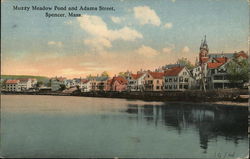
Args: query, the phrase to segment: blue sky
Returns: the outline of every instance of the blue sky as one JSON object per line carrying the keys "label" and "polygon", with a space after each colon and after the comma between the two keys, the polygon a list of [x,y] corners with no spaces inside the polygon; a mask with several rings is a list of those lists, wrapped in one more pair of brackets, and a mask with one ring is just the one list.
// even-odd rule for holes
{"label": "blue sky", "polygon": [[[147,0],[87,0],[57,0],[53,1],[45,0],[1,0],[2,10],[1,43],[2,61],[1,65],[3,74],[26,74],[52,76],[59,75],[70,77],[76,77],[100,73],[107,70],[111,75],[116,74],[121,71],[130,70],[134,72],[140,69],[153,69],[169,63],[175,63],[178,58],[185,57],[193,62],[198,55],[200,42],[204,35],[207,35],[207,39],[209,47],[211,53],[231,52],[243,50],[247,51],[248,46],[249,18],[248,4],[247,0],[157,0],[153,1]],[[64,6],[68,7],[73,6],[96,6],[112,6],[116,11],[73,11],[82,15],[82,17],[45,18],[45,11],[21,11],[13,10],[13,5],[22,6]],[[67,15],[69,11],[49,11],[49,13],[64,13]]]}

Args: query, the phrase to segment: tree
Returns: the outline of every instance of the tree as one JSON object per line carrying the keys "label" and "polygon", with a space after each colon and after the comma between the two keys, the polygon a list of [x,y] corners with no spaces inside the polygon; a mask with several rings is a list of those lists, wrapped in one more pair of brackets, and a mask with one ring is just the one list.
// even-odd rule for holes
{"label": "tree", "polygon": [[101,76],[109,77],[109,75],[107,71],[103,71],[105,72],[102,72]]}
{"label": "tree", "polygon": [[226,67],[227,69],[228,77],[231,83],[235,84],[241,82],[245,82],[249,81],[249,76],[250,76],[249,72],[249,68],[250,66],[247,59],[245,59],[239,62],[234,60],[233,60],[229,63],[228,64]]}
{"label": "tree", "polygon": [[36,85],[36,87],[40,87],[45,83],[42,81],[38,81]]}
{"label": "tree", "polygon": [[193,69],[194,67],[194,65],[186,58],[182,57],[182,58],[177,60],[177,63],[181,65],[185,66],[189,69]]}
{"label": "tree", "polygon": [[128,72],[119,72],[119,74],[118,75],[123,77],[127,77],[128,76]]}
{"label": "tree", "polygon": [[60,90],[62,91],[66,89],[66,88],[65,84],[60,84]]}

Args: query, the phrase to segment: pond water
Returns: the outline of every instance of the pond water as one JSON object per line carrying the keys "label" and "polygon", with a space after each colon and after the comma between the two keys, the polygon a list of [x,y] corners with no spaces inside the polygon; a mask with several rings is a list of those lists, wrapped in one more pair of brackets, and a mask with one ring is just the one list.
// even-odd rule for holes
{"label": "pond water", "polygon": [[138,100],[134,100],[103,98],[74,97],[52,96],[9,95],[8,95],[1,95],[1,156],[8,157],[27,157],[31,158],[40,157],[68,157],[72,158],[97,157],[117,157],[122,158],[127,157],[160,158],[233,158],[244,157],[248,155],[248,138],[247,134],[248,120],[248,108],[236,106],[219,106],[199,104],[178,103],[146,102]]}

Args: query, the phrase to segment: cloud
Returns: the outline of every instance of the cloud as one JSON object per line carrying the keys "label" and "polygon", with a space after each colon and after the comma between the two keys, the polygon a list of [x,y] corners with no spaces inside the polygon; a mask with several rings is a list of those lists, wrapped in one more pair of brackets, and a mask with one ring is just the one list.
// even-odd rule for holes
{"label": "cloud", "polygon": [[182,50],[183,53],[186,53],[190,51],[190,48],[187,46],[185,46]]}
{"label": "cloud", "polygon": [[110,41],[104,38],[95,38],[91,39],[88,39],[84,40],[84,43],[85,45],[93,47],[95,49],[102,50],[104,48],[108,48],[112,47],[112,45]]}
{"label": "cloud", "polygon": [[172,48],[171,48],[165,47],[167,48],[163,48],[162,51],[164,53],[171,53],[172,52]]}
{"label": "cloud", "polygon": [[167,22],[164,26],[164,28],[169,29],[170,29],[174,26],[173,25],[170,21],[168,24]]}
{"label": "cloud", "polygon": [[161,22],[160,18],[158,16],[154,10],[147,6],[137,6],[139,7],[135,7],[133,8],[134,12],[134,15],[137,20],[139,20],[139,22],[141,25],[150,24],[157,26],[160,26]]}
{"label": "cloud", "polygon": [[117,23],[121,23],[123,20],[123,19],[118,17],[112,16],[110,17],[113,22],[119,24]]}
{"label": "cloud", "polygon": [[147,57],[153,57],[159,54],[160,53],[156,50],[150,47],[143,45],[135,51],[137,54],[143,55]]}
{"label": "cloud", "polygon": [[109,48],[112,47],[112,41],[116,40],[133,41],[137,39],[143,38],[143,35],[137,31],[126,26],[120,29],[114,30],[112,30],[107,27],[107,24],[103,21],[101,17],[97,16],[85,15],[81,15],[83,16],[76,18],[79,23],[81,28],[91,36],[93,36],[88,39],[84,39],[84,44],[94,48],[95,49],[101,50],[105,48]]}
{"label": "cloud", "polygon": [[170,0],[174,3],[177,1],[175,0]]}
{"label": "cloud", "polygon": [[59,41],[50,41],[49,40],[48,45],[53,45],[58,47],[62,47],[63,45],[63,43]]}
{"label": "cloud", "polygon": [[82,16],[77,18],[78,22],[80,23],[80,27],[88,33],[93,36],[101,38],[105,38],[105,39],[113,41],[114,40],[121,39],[127,41],[133,41],[138,38],[142,38],[143,37],[142,34],[135,30],[128,27],[125,27],[121,29],[115,30],[109,30],[105,22],[99,17],[98,16],[82,15]]}

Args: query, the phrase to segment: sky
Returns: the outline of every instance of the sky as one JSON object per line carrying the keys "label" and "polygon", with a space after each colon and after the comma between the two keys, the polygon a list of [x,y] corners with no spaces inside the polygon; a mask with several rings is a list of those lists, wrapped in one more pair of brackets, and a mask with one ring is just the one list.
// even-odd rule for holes
{"label": "sky", "polygon": [[[249,18],[249,8],[247,0],[137,0],[56,0],[52,1],[48,0],[1,0],[1,73],[11,75],[37,75],[50,77],[57,76],[62,76],[70,78],[79,77],[84,77],[90,74],[95,75],[106,71],[112,76],[121,72],[130,71],[135,72],[141,69],[146,70],[153,70],[167,64],[172,64],[182,57],[186,58],[194,63],[199,52],[199,48],[202,38],[206,35],[210,53],[232,53],[243,50],[248,52]],[[37,6],[42,7],[66,6],[67,11],[59,10],[46,11],[30,10],[14,10],[12,6],[25,7]],[[97,7],[101,6],[114,8],[114,10],[106,11],[87,11],[81,10],[69,11],[67,7],[75,7],[80,8],[80,6]],[[45,16],[46,12],[51,13],[64,13],[67,17],[53,17],[49,18]],[[81,17],[68,17],[69,12],[81,14]]]}

